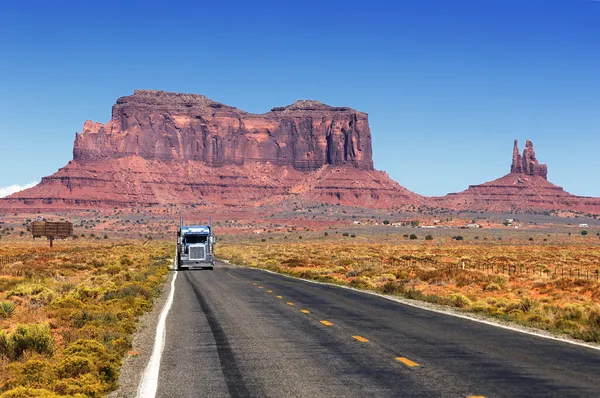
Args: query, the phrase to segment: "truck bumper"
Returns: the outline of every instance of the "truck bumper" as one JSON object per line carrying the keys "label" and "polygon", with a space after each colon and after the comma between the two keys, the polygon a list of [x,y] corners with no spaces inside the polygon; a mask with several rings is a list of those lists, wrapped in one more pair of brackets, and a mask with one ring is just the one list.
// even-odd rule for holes
{"label": "truck bumper", "polygon": [[207,256],[205,260],[191,260],[184,258],[179,261],[178,268],[181,269],[191,269],[214,268],[214,258],[211,256]]}

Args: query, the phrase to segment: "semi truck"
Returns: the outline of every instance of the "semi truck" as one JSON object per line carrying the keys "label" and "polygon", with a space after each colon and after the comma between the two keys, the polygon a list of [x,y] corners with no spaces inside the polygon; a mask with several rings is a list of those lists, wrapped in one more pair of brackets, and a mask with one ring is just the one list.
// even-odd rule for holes
{"label": "semi truck", "polygon": [[208,225],[191,225],[187,226],[183,225],[183,219],[180,219],[180,223],[177,234],[176,265],[178,270],[187,269],[208,269],[212,270],[214,267],[214,249],[215,237],[213,233],[212,220],[210,216],[210,221]]}

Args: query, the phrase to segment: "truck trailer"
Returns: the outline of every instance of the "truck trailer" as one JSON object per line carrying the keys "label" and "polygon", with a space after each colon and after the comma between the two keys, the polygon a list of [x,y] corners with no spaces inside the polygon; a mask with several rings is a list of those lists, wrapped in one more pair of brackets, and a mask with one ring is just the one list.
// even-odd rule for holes
{"label": "truck trailer", "polygon": [[212,225],[212,216],[208,225],[196,225],[184,226],[181,218],[177,234],[176,263],[178,270],[187,269],[208,269],[212,270],[214,267],[214,253],[213,249],[215,241]]}

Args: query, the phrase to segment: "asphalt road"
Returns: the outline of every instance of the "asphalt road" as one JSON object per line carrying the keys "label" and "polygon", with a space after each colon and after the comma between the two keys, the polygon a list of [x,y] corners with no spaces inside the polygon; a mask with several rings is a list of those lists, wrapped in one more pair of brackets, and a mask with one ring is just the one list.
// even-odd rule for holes
{"label": "asphalt road", "polygon": [[546,339],[408,306],[375,296],[336,287],[316,284],[256,270],[217,263],[214,271],[180,271],[175,284],[174,302],[167,319],[166,340],[160,367],[157,397],[465,397],[474,396],[497,397],[600,397],[600,351]]}

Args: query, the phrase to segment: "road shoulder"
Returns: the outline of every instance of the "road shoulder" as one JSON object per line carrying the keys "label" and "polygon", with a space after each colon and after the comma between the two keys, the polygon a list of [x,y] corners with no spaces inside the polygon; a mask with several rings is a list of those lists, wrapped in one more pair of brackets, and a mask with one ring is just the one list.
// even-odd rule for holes
{"label": "road shoulder", "polygon": [[137,330],[133,337],[131,354],[127,356],[121,369],[118,383],[120,387],[108,395],[109,398],[131,398],[136,396],[140,381],[146,367],[152,355],[158,322],[162,311],[169,296],[171,288],[171,282],[174,277],[174,273],[170,272],[159,297],[154,301],[152,310],[142,316],[138,322]]}

